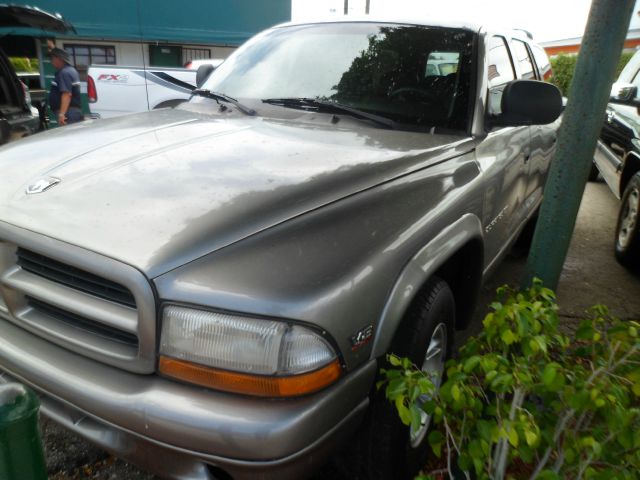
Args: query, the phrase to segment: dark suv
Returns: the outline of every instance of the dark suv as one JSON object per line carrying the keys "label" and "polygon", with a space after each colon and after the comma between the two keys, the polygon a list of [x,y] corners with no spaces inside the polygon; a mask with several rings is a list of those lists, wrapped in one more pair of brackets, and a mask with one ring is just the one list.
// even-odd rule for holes
{"label": "dark suv", "polygon": [[[0,145],[8,142],[34,133],[41,129],[42,121],[38,110],[32,107],[28,86],[19,78],[6,54],[0,48]],[[52,32],[67,32],[73,28],[58,15],[51,14],[35,8],[11,5],[0,5],[0,27],[9,28],[35,28]]]}
{"label": "dark suv", "polygon": [[[604,124],[594,158],[595,166],[616,196],[622,200],[616,229],[615,250],[616,258],[624,266],[637,270],[640,266],[640,221],[638,217],[640,204],[640,113],[640,98],[638,89],[640,85],[640,52],[637,52],[621,73],[619,79],[613,86]],[[593,170],[591,180],[597,175],[597,171]]]}

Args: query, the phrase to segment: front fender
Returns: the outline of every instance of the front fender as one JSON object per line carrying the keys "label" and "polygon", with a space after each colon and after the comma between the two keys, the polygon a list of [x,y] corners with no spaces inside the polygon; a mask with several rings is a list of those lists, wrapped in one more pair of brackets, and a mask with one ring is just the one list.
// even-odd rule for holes
{"label": "front fender", "polygon": [[[464,215],[457,221],[445,228],[426,245],[419,250],[404,267],[393,288],[378,323],[371,357],[376,358],[386,353],[405,313],[422,285],[433,275],[457,252],[470,242],[482,239],[482,225],[480,219],[475,215],[469,213]],[[477,260],[482,264],[482,259]]]}

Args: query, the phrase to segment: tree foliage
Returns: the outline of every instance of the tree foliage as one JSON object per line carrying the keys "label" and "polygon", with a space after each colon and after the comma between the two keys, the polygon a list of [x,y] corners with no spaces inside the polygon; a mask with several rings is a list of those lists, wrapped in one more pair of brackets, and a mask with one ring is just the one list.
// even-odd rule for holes
{"label": "tree foliage", "polygon": [[384,386],[387,398],[395,405],[403,423],[419,427],[421,409],[432,416],[432,430],[428,437],[433,453],[442,459],[438,471],[425,472],[420,479],[453,478],[456,466],[464,472],[466,478],[491,479],[635,479],[640,467],[640,324],[632,321],[624,322],[611,317],[604,306],[594,307],[571,336],[563,335],[558,328],[558,309],[553,292],[536,282],[529,290],[516,292],[504,287],[498,290],[498,298],[484,320],[482,333],[464,343],[457,358],[448,362],[445,381],[437,393],[431,378],[404,359],[389,355],[391,367],[382,371],[384,378],[378,386]]}
{"label": "tree foliage", "polygon": [[[561,54],[551,58],[551,63],[553,71],[553,75],[551,82],[559,88],[564,96],[568,96],[571,83],[574,73],[578,56],[576,55]],[[627,52],[623,52],[620,58],[615,74],[614,78],[617,79],[621,71],[631,58],[634,53]]]}

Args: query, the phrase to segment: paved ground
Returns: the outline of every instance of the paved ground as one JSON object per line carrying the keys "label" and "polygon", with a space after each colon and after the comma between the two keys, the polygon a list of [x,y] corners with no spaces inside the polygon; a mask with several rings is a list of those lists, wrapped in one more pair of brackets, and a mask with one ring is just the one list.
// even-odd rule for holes
{"label": "paved ground", "polygon": [[[557,293],[562,317],[567,324],[576,322],[586,309],[593,304],[600,303],[608,305],[613,313],[621,318],[640,318],[640,278],[629,273],[615,262],[613,255],[613,233],[617,216],[618,203],[604,183],[591,183],[587,187],[571,246]],[[42,423],[47,453],[49,471],[53,480],[97,479],[102,480],[150,480],[154,477],[111,457],[80,439],[47,422]],[[517,285],[523,270],[524,259],[508,258],[498,269],[483,289],[480,304],[476,316],[481,320],[486,310],[485,305],[491,302],[496,288],[506,283]],[[330,469],[323,478],[336,478],[335,472]],[[470,329],[460,337],[474,333],[474,329]]]}

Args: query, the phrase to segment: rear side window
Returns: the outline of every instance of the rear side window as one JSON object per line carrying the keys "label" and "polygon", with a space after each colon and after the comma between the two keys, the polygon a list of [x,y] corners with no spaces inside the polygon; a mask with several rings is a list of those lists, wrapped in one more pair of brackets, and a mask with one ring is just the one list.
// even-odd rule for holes
{"label": "rear side window", "polygon": [[519,65],[522,79],[535,79],[536,75],[534,70],[533,63],[528,50],[525,43],[519,40],[512,40],[514,59]]}
{"label": "rear side window", "polygon": [[548,57],[544,49],[537,45],[531,45],[531,49],[540,74],[542,80],[547,81],[551,80],[552,74],[552,68]]}
{"label": "rear side window", "polygon": [[498,36],[494,36],[489,39],[487,56],[489,93],[488,100],[488,110],[490,114],[495,115],[500,114],[501,110],[500,108],[502,95],[505,85],[516,78],[511,59],[504,37]]}

